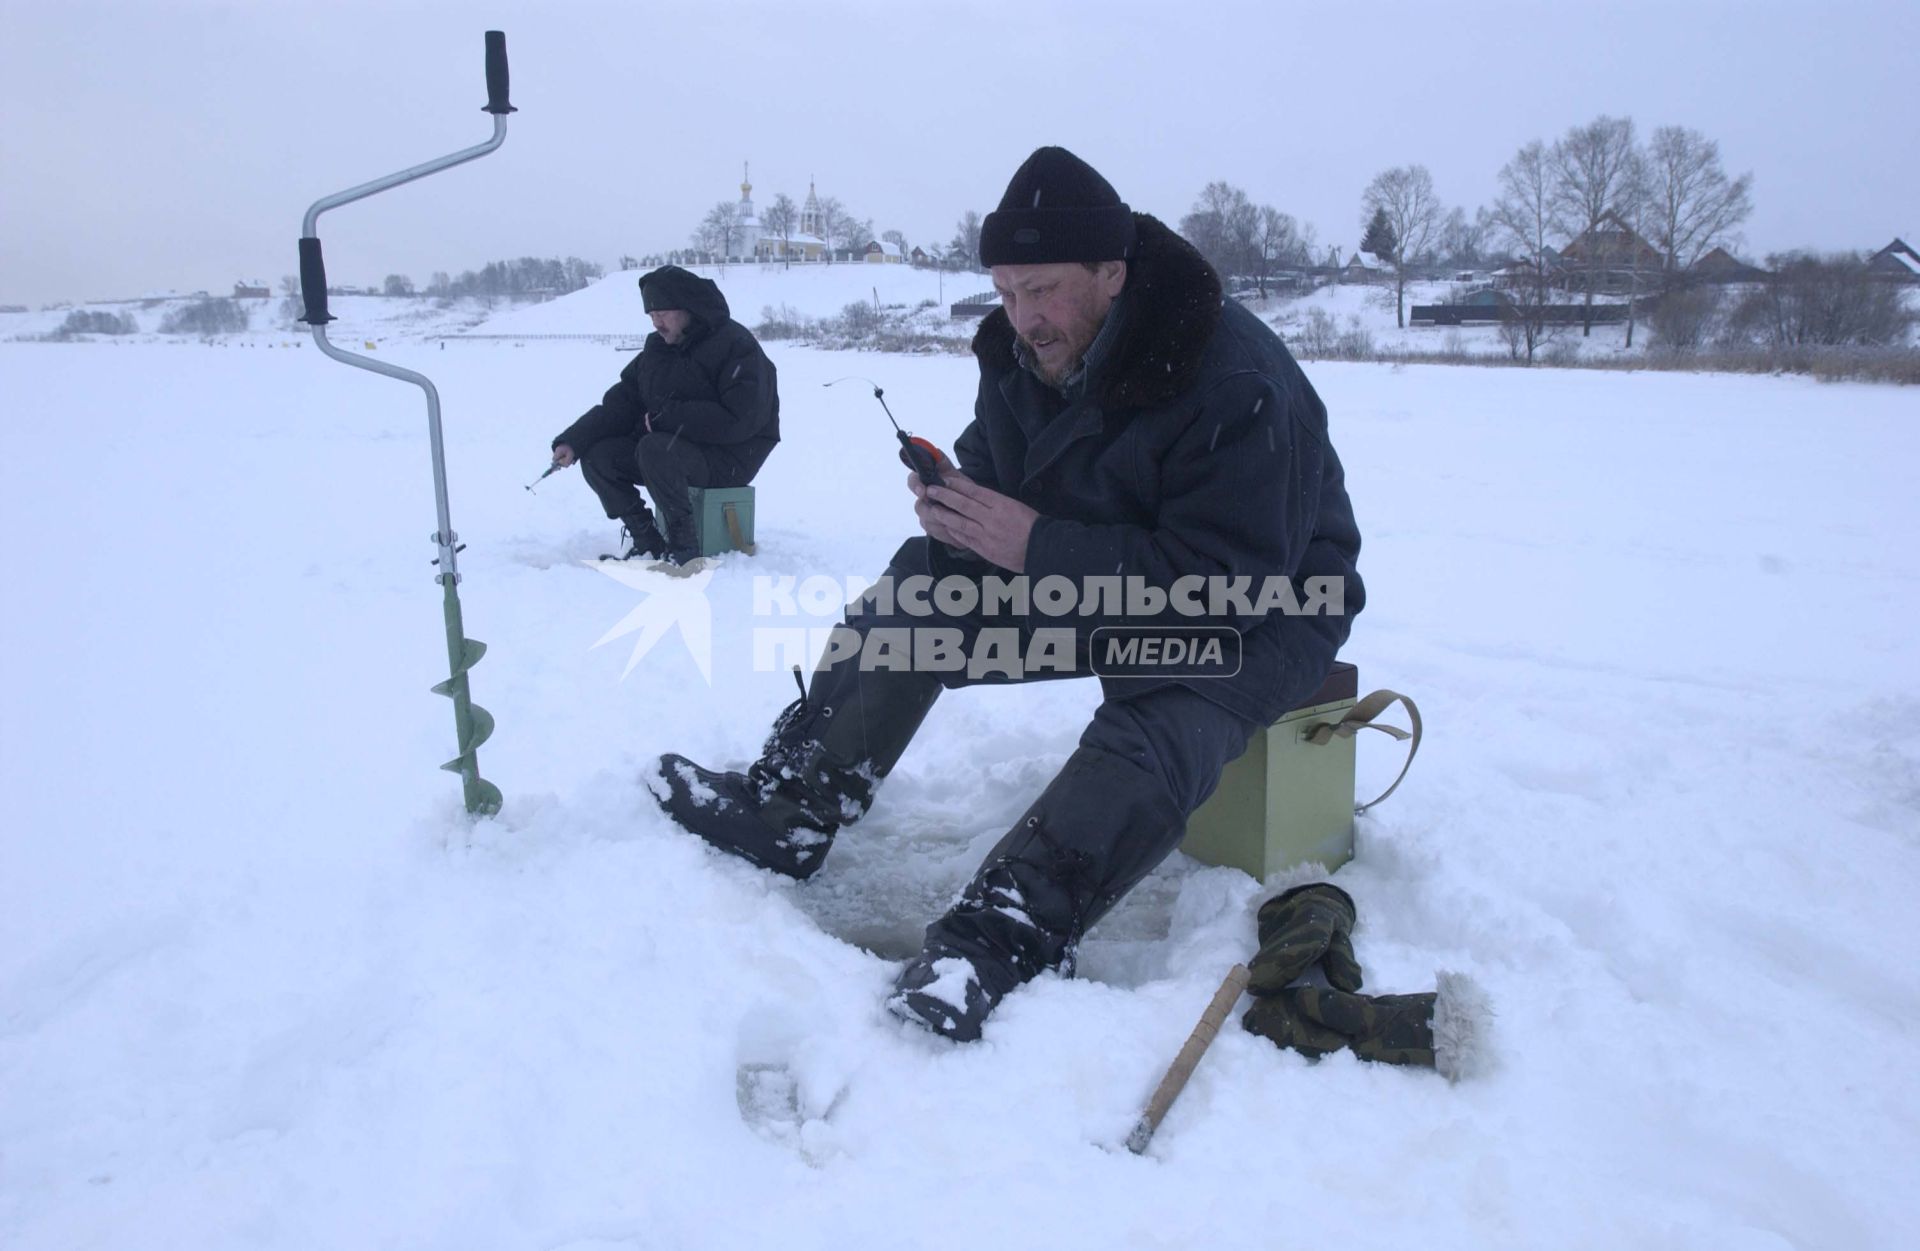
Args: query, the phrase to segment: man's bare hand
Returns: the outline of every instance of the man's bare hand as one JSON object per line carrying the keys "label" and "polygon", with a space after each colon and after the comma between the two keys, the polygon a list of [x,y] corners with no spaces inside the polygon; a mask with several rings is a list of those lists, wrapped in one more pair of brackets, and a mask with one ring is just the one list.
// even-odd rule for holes
{"label": "man's bare hand", "polygon": [[[925,533],[937,541],[956,547],[965,548],[965,544],[956,537],[949,527],[949,522],[958,519],[950,511],[935,504],[927,498],[927,488],[916,471],[907,475],[907,483],[916,498],[915,511]],[[961,476],[949,467],[941,476],[950,481]]]}
{"label": "man's bare hand", "polygon": [[916,512],[925,531],[934,538],[972,552],[995,565],[1017,573],[1023,572],[1028,538],[1040,515],[1019,500],[974,483],[955,471],[943,472],[943,485],[927,486],[916,475],[909,476],[909,485],[916,496]]}
{"label": "man's bare hand", "polygon": [[559,444],[552,449],[552,463],[559,468],[566,468],[575,463],[576,457],[573,449],[567,444]]}

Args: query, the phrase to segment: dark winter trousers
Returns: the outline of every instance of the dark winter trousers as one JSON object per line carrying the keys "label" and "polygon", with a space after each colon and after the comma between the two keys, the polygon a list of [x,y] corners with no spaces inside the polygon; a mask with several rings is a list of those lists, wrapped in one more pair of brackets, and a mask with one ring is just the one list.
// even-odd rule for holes
{"label": "dark winter trousers", "polygon": [[624,519],[646,510],[637,487],[644,484],[652,496],[670,547],[689,547],[694,542],[690,488],[741,486],[750,481],[756,467],[745,464],[724,446],[699,443],[672,433],[645,433],[637,441],[617,436],[594,443],[579,460],[583,476],[611,519]]}
{"label": "dark winter trousers", "polygon": [[[1224,767],[1244,752],[1256,725],[1183,686],[1166,686],[1101,702],[1066,765],[989,856],[955,907],[927,928],[928,949],[960,953],[1008,971],[1009,984],[1070,962],[1080,935],[1180,844],[1187,817],[1214,791]],[[863,743],[870,774],[889,772],[941,690],[985,682],[962,671],[938,673],[862,667],[866,641],[874,630],[955,629],[973,646],[983,628],[1009,626],[1009,619],[943,614],[928,600],[929,614],[908,613],[899,604],[882,613],[870,595],[851,607],[841,630],[852,634],[830,648],[812,682],[807,704],[828,709],[842,739]],[[1083,664],[1078,674],[1035,674],[1019,680],[1086,675]],[[1020,910],[1004,905],[1009,896],[1023,900]],[[852,654],[826,665],[836,650]],[[897,586],[904,572],[889,570]]]}

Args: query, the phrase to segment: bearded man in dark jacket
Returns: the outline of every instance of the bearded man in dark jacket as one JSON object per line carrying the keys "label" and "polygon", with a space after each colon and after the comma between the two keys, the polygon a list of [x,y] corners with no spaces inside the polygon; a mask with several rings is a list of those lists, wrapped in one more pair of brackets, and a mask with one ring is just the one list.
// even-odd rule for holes
{"label": "bearded man in dark jacket", "polygon": [[[937,485],[909,476],[924,534],[901,546],[881,586],[937,577],[935,598],[868,594],[850,608],[802,696],[779,717],[759,759],[743,773],[719,773],[669,754],[652,788],[671,817],[719,848],[798,879],[817,871],[837,829],[861,816],[944,688],[1086,671],[1101,662],[1100,627],[1127,626],[1172,638],[1198,630],[1233,644],[1226,663],[1177,670],[1102,668],[1103,702],[1060,772],[996,847],[899,976],[887,1006],[897,1016],[955,1040],[975,1039],[994,1004],[1018,984],[1050,969],[1069,971],[1081,935],[1179,844],[1187,821],[1258,728],[1304,703],[1324,679],[1365,598],[1355,565],[1361,542],[1321,402],[1273,331],[1222,293],[1216,273],[1191,246],[1149,215],[1132,213],[1100,174],[1063,148],[1040,148],[1020,168],[982,230],[980,250],[1002,300],[973,340],[981,374],[974,413]],[[992,614],[994,583],[1020,574],[1034,581],[1030,601],[1012,617],[1019,645],[1064,637],[1066,663],[1035,674],[980,660],[980,643],[1009,618]],[[921,638],[940,630],[972,652],[965,665],[922,663]],[[870,643],[911,630],[914,671],[874,662]],[[1046,583],[1079,589],[1072,616],[1043,615]]]}
{"label": "bearded man in dark jacket", "polygon": [[[630,546],[623,556],[661,558],[682,566],[701,554],[688,488],[742,486],[750,482],[779,440],[777,372],[750,331],[731,319],[729,307],[715,283],[675,266],[661,266],[638,279],[644,305],[656,328],[604,398],[552,441],[553,462],[561,468],[579,461],[584,478],[611,518],[623,522]],[[664,527],[656,523],[636,488],[643,483],[650,490]]]}

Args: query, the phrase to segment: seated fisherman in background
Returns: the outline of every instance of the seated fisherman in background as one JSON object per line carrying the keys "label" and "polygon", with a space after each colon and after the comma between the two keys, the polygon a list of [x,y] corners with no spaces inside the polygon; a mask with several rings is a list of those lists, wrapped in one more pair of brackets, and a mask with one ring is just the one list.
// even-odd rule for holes
{"label": "seated fisherman in background", "polygon": [[[639,278],[639,288],[655,330],[601,400],[552,441],[553,464],[563,467],[576,463],[610,518],[622,521],[629,544],[622,558],[648,557],[683,566],[701,555],[689,488],[744,486],[751,481],[779,440],[777,372],[750,331],[730,318],[730,309],[715,283],[675,266],[662,266]],[[651,494],[661,519],[657,524],[637,489],[643,484]]]}

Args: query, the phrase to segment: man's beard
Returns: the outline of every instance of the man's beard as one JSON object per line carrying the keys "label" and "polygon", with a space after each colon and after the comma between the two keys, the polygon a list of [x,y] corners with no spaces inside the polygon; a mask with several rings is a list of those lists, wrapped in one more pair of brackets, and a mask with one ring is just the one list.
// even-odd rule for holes
{"label": "man's beard", "polygon": [[1028,369],[1046,385],[1058,389],[1081,368],[1088,344],[1077,345],[1064,359],[1057,370],[1047,365],[1034,345],[1023,336],[1016,336],[1024,351]]}

